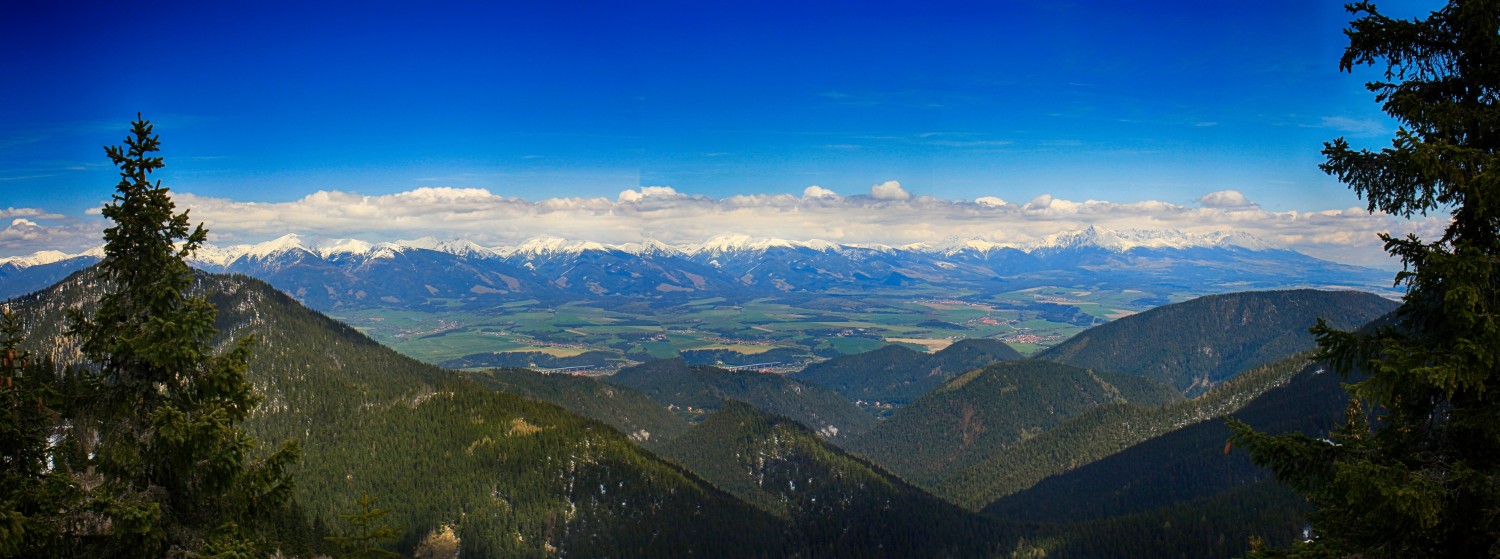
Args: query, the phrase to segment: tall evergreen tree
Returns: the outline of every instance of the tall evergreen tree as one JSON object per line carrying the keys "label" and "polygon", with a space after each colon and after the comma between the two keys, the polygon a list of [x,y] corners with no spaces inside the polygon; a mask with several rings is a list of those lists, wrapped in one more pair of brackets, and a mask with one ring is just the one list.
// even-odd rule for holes
{"label": "tall evergreen tree", "polygon": [[30,353],[22,349],[21,324],[8,307],[0,307],[0,556],[44,557],[64,554],[63,517],[77,502],[79,488],[71,477],[51,467],[54,449],[50,439],[61,415],[62,399],[52,364],[35,362]]}
{"label": "tall evergreen tree", "polygon": [[296,446],[288,445],[258,461],[255,441],[239,426],[259,400],[245,377],[246,359],[254,340],[242,338],[220,352],[213,346],[215,309],[205,298],[190,296],[194,275],[184,260],[207,238],[202,225],[190,229],[187,212],[176,213],[168,189],[148,177],[163,164],[152,125],[138,118],[123,145],[106,147],[107,155],[120,170],[121,179],[103,215],[114,223],[105,232],[105,255],[98,268],[104,292],[91,316],[76,308],[70,314],[70,328],[93,367],[97,393],[94,404],[79,417],[78,425],[91,452],[83,478],[95,476],[88,493],[88,506],[96,515],[80,535],[95,556],[124,555],[149,557],[230,554],[246,549],[248,527],[288,497],[290,480],[285,467],[295,458]]}
{"label": "tall evergreen tree", "polygon": [[1339,332],[1322,325],[1315,329],[1323,356],[1341,373],[1360,372],[1349,386],[1352,396],[1346,423],[1323,441],[1301,436],[1268,436],[1237,423],[1235,440],[1248,445],[1253,459],[1271,468],[1314,504],[1312,542],[1282,551],[1262,551],[1261,556],[1350,557],[1500,557],[1500,377],[1500,138],[1500,2],[1493,0],[1453,0],[1424,19],[1398,20],[1383,15],[1368,1],[1346,6],[1357,18],[1346,32],[1351,41],[1339,64],[1344,72],[1358,65],[1385,65],[1384,79],[1367,84],[1385,111],[1401,123],[1390,147],[1377,151],[1353,149],[1343,138],[1325,144],[1323,171],[1335,175],[1368,201],[1369,209],[1399,216],[1451,212],[1452,219],[1439,239],[1382,236],[1387,250],[1405,263],[1396,280],[1408,289],[1393,325],[1365,333]]}

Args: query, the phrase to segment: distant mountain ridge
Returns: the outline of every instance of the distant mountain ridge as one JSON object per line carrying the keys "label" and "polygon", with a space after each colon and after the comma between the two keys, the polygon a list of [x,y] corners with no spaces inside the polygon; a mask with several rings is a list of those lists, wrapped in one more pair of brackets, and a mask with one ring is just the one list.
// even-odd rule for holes
{"label": "distant mountain ridge", "polygon": [[[673,245],[654,240],[616,245],[538,236],[515,246],[485,247],[470,241],[427,238],[376,243],[353,239],[316,239],[290,234],[259,244],[201,247],[189,262],[203,271],[246,274],[264,280],[316,309],[482,305],[518,297],[552,300],[613,298],[660,299],[712,296],[751,298],[792,292],[871,291],[914,285],[999,291],[1046,285],[1066,285],[1131,288],[1146,285],[1182,285],[1214,291],[1300,287],[1342,287],[1378,290],[1389,286],[1387,272],[1319,260],[1241,233],[1190,234],[1173,231],[1088,229],[1052,235],[1032,244],[1006,244],[970,238],[899,246],[843,244],[822,240],[797,241],[724,233],[701,243]],[[74,255],[45,250],[29,257],[0,258],[0,299],[34,291],[98,261],[97,251]]]}

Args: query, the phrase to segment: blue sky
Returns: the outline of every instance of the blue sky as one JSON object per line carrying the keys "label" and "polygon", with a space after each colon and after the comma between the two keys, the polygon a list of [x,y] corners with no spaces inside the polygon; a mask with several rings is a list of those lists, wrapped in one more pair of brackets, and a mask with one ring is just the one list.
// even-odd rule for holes
{"label": "blue sky", "polygon": [[[0,257],[70,243],[64,233],[89,230],[87,211],[106,199],[116,180],[100,146],[119,142],[137,111],[156,123],[165,147],[164,183],[210,208],[292,203],[318,191],[385,198],[424,189],[480,189],[498,199],[609,198],[648,186],[669,186],[678,194],[721,201],[739,195],[802,195],[811,184],[850,197],[893,179],[909,194],[960,202],[991,196],[1022,205],[1043,195],[1074,201],[1161,202],[1197,209],[1207,193],[1232,190],[1268,214],[1341,210],[1364,204],[1316,167],[1322,142],[1344,135],[1357,145],[1380,147],[1394,129],[1361,85],[1372,72],[1338,73],[1346,15],[1339,2],[1297,0],[1238,3],[1197,0],[1164,2],[678,3],[564,2],[424,3],[185,3],[178,5],[48,2],[9,6],[0,27],[0,71],[8,77],[0,97],[0,210],[52,234],[0,236]],[[1393,16],[1422,15],[1437,2],[1378,2]],[[272,233],[240,230],[221,218],[225,240],[256,240]],[[379,234],[307,225],[313,232]],[[445,233],[437,224],[395,232]]]}

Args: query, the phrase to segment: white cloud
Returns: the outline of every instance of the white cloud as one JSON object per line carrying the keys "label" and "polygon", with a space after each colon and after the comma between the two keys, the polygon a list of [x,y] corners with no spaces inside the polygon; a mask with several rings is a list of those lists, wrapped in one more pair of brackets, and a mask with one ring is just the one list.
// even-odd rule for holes
{"label": "white cloud", "polygon": [[1216,208],[1246,208],[1256,205],[1249,200],[1239,191],[1230,189],[1217,191],[1206,194],[1199,198],[1199,202],[1205,207]]}
{"label": "white cloud", "polygon": [[1049,208],[1054,198],[1049,194],[1041,194],[1031,200],[1025,207],[1027,210],[1036,211],[1043,210]]}
{"label": "white cloud", "polygon": [[[4,228],[0,230],[0,257],[29,255],[42,250],[58,250],[69,253],[77,253],[102,244],[102,228],[98,222],[82,222],[67,220],[58,225],[43,223],[24,217],[16,217]],[[38,220],[62,220],[63,216],[42,211],[37,211],[30,214]]]}
{"label": "white cloud", "polygon": [[1040,210],[1044,210],[1052,204],[1052,195],[1041,195],[1036,198],[1032,198],[1032,202],[1026,202],[1026,210],[1036,211]]}
{"label": "white cloud", "polygon": [[[747,194],[718,198],[687,194],[663,185],[624,190],[617,199],[561,197],[530,201],[481,189],[425,188],[377,196],[326,190],[285,202],[248,202],[173,192],[174,202],[208,227],[212,243],[224,245],[265,241],[289,232],[324,238],[353,238],[374,242],[424,237],[465,238],[486,246],[513,245],[539,234],[606,243],[638,242],[649,237],[673,244],[700,242],[726,231],[796,240],[821,239],[845,243],[878,243],[894,245],[946,239],[982,237],[993,242],[1025,243],[1059,232],[1096,225],[1111,229],[1175,229],[1191,233],[1234,230],[1319,257],[1351,263],[1390,265],[1375,234],[1416,232],[1425,238],[1435,238],[1448,221],[1447,216],[1405,220],[1356,208],[1267,211],[1233,190],[1204,193],[1193,206],[1153,200],[1123,203],[1100,200],[1074,201],[1043,193],[1022,204],[988,196],[966,201],[911,195],[895,181],[872,185],[870,196],[841,197],[822,186],[808,186],[799,196],[792,194]],[[0,256],[28,254],[47,248],[75,253],[99,245],[103,221],[95,217],[48,221],[49,211],[8,209],[8,226],[0,230]]]}
{"label": "white cloud", "polygon": [[16,217],[23,217],[39,219],[60,219],[65,217],[57,214],[52,214],[37,208],[19,208],[12,207],[8,208],[0,208],[0,219]]}
{"label": "white cloud", "polygon": [[1023,209],[1029,213],[1044,215],[1060,216],[1066,214],[1087,213],[1102,213],[1110,208],[1107,203],[1091,200],[1081,203],[1055,198],[1049,194],[1042,194],[1032,199]]}
{"label": "white cloud", "polygon": [[817,199],[821,198],[832,199],[837,199],[842,197],[832,190],[816,185],[812,185],[803,190],[803,198],[810,199]]}
{"label": "white cloud", "polygon": [[648,198],[674,198],[682,196],[674,188],[666,186],[647,186],[637,190],[632,190],[628,189],[621,192],[618,198],[619,202],[639,202]]}
{"label": "white cloud", "polygon": [[898,181],[894,180],[889,180],[882,183],[872,184],[870,191],[870,196],[878,200],[908,200],[912,195],[904,189]]}

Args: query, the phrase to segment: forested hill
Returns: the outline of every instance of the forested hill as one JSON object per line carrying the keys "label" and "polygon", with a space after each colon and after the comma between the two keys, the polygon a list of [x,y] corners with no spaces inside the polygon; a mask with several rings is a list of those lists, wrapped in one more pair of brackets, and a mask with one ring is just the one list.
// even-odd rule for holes
{"label": "forested hill", "polygon": [[876,401],[904,405],[935,388],[945,381],[964,372],[994,363],[1024,358],[1021,354],[1003,342],[987,339],[964,339],[956,342],[940,351],[930,354],[919,352],[900,345],[889,345],[870,352],[837,357],[811,365],[792,376],[798,379],[825,386],[852,400]]}
{"label": "forested hill", "polygon": [[[689,366],[681,358],[654,361],[623,369],[606,379],[610,382],[636,389],[662,404],[685,410],[689,407],[702,412],[718,409],[726,399],[744,402],[764,411],[790,418],[816,431],[835,443],[841,443],[866,432],[878,422],[875,418],[835,392],[814,384],[804,383],[782,375],[746,371],[737,372],[706,366]],[[702,414],[690,414],[692,420],[702,419]]]}
{"label": "forested hill", "polygon": [[851,448],[907,479],[925,485],[935,484],[948,476],[987,459],[1020,442],[1039,435],[1070,417],[1101,405],[1123,402],[1154,406],[1182,399],[1170,388],[1145,378],[1106,371],[1092,371],[1047,361],[1021,360],[995,364],[960,375],[901,409],[870,432],[854,440]]}
{"label": "forested hill", "polygon": [[[356,499],[367,494],[391,513],[385,519],[400,532],[400,546],[409,551],[426,532],[445,524],[457,526],[465,557],[620,556],[785,556],[821,542],[788,541],[780,520],[743,503],[650,454],[607,425],[553,406],[494,391],[390,351],[352,330],[306,309],[266,284],[249,278],[199,275],[196,288],[218,306],[221,336],[254,335],[259,342],[249,362],[248,379],[267,397],[246,425],[266,447],[291,437],[302,441],[302,462],[295,473],[297,502],[317,524],[335,533],[349,529],[338,516],[357,511]],[[76,345],[61,333],[63,310],[97,299],[98,283],[82,272],[52,288],[13,302],[23,318],[32,348],[66,362],[76,361]],[[288,535],[311,556],[324,533]],[[694,527],[662,531],[661,526]]]}
{"label": "forested hill", "polygon": [[848,455],[795,421],[766,413],[742,403],[730,401],[683,436],[667,443],[660,450],[720,487],[788,520],[793,540],[827,542],[828,547],[811,551],[813,556],[872,557],[989,557],[997,551],[996,541],[1003,541],[1001,524],[939,500],[863,460]]}
{"label": "forested hill", "polygon": [[1086,330],[1070,339],[1043,352],[1035,357],[1085,368],[1112,370],[1146,377],[1168,384],[1192,397],[1239,372],[1314,347],[1315,342],[1308,330],[1320,317],[1336,328],[1348,330],[1361,326],[1395,309],[1398,303],[1367,293],[1344,291],[1290,290],[1247,292],[1208,296],[1160,307]]}
{"label": "forested hill", "polygon": [[564,374],[547,374],[525,369],[494,369],[468,374],[469,378],[487,386],[533,399],[554,403],[581,415],[607,423],[644,445],[652,447],[678,436],[687,431],[690,425],[686,420],[672,413],[663,405],[633,389],[622,385],[608,383],[593,377]]}
{"label": "forested hill", "polygon": [[[258,342],[251,356],[249,378],[265,400],[257,414],[261,418],[294,408],[298,414],[319,417],[339,417],[363,406],[363,402],[386,401],[430,391],[433,384],[452,377],[447,371],[411,360],[368,338],[348,326],[306,308],[264,282],[243,276],[196,274],[194,291],[207,296],[218,310],[215,326],[221,341],[253,334]],[[90,310],[101,294],[101,287],[90,269],[75,273],[54,286],[10,301],[22,318],[28,341],[37,352],[61,364],[75,363],[82,359],[75,339],[64,334],[66,309],[74,308]],[[258,419],[256,425],[263,425],[266,419]]]}
{"label": "forested hill", "polygon": [[[986,512],[1014,521],[1056,523],[1048,531],[1054,535],[1038,546],[1047,557],[1082,558],[1173,556],[1230,557],[1245,553],[1250,536],[1258,536],[1271,545],[1288,546],[1306,524],[1302,500],[1271,478],[1271,472],[1253,465],[1242,451],[1225,444],[1231,433],[1222,419],[1209,419],[1165,434],[1070,472],[1046,480],[986,507]],[[1284,385],[1271,389],[1232,415],[1262,431],[1274,433],[1296,431],[1320,438],[1342,419],[1348,400],[1341,376],[1328,372],[1323,363],[1312,363],[1302,368]]]}
{"label": "forested hill", "polygon": [[1284,384],[1306,366],[1311,352],[1304,352],[1288,358],[1249,370],[1216,386],[1203,396],[1159,406],[1148,406],[1130,402],[1116,403],[1097,407],[1067,419],[1056,427],[1037,436],[1020,442],[1002,452],[951,475],[936,486],[934,491],[948,500],[976,510],[1004,497],[1026,489],[1046,478],[1068,472],[1184,426],[1234,413],[1262,394]]}

